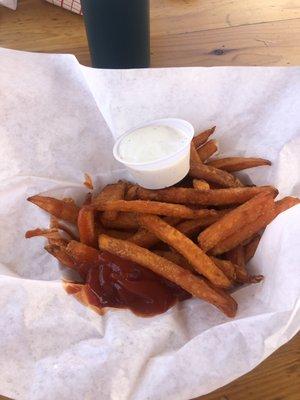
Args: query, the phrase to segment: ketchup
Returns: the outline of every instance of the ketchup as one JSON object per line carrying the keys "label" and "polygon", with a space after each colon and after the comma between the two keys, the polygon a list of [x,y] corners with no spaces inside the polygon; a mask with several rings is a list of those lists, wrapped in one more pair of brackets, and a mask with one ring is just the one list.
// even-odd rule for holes
{"label": "ketchup", "polygon": [[[85,295],[90,306],[96,307],[100,311],[109,307],[126,309],[130,309],[134,314],[141,316],[151,316],[163,313],[171,307],[178,301],[182,301],[192,296],[178,286],[147,269],[135,263],[125,260],[106,252],[101,252],[99,255],[99,263],[85,266],[85,290]],[[78,269],[83,269],[81,264]]]}

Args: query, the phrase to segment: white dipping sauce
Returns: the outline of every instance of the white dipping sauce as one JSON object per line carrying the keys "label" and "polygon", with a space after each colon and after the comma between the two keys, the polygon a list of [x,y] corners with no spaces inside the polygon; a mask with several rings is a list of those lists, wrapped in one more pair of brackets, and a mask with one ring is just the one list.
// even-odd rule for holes
{"label": "white dipping sauce", "polygon": [[127,132],[118,138],[114,146],[113,153],[115,158],[127,168],[131,176],[131,180],[146,188],[153,189],[157,189],[167,187],[173,185],[183,179],[189,170],[190,150],[190,144],[194,134],[194,128],[190,123],[184,120],[175,118],[163,118],[165,119],[156,120]]}
{"label": "white dipping sauce", "polygon": [[146,126],[133,131],[123,138],[119,145],[119,155],[122,160],[129,163],[143,163],[155,161],[168,157],[176,153],[186,145],[190,141],[183,132],[172,127],[166,126],[153,125],[151,126]]}

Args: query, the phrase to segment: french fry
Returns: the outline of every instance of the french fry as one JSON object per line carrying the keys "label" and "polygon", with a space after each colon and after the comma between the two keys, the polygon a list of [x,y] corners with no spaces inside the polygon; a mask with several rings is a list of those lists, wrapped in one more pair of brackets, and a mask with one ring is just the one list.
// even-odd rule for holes
{"label": "french fry", "polygon": [[229,211],[227,210],[216,210],[217,215],[212,216],[204,218],[195,219],[193,220],[187,220],[179,223],[176,227],[177,230],[189,237],[197,233],[203,228],[209,226],[217,221]]}
{"label": "french fry", "polygon": [[[119,182],[105,186],[103,189],[96,197],[93,201],[93,204],[101,203],[103,202],[115,200],[119,200],[124,199],[125,191],[126,187],[126,183],[122,181],[119,181]],[[103,217],[107,220],[115,220],[117,217],[117,211],[105,211]]]}
{"label": "french fry", "polygon": [[195,272],[196,272],[189,262],[180,254],[178,252],[167,250],[153,250],[154,253],[184,268],[185,269],[189,270],[194,273]]}
{"label": "french fry", "polygon": [[242,245],[239,245],[227,253],[226,256],[233,264],[234,262],[236,273],[236,281],[242,283],[258,283],[262,281],[264,276],[260,275],[250,275],[246,269],[245,264],[245,256],[244,249]]}
{"label": "french fry", "polygon": [[269,206],[271,209],[274,202],[272,195],[268,193],[261,193],[238,207],[234,209],[226,214],[216,222],[204,230],[198,237],[199,245],[205,253],[234,233],[239,231],[243,226],[256,220],[262,212],[264,212]]}
{"label": "french fry", "polygon": [[209,141],[204,144],[204,145],[197,149],[197,152],[200,159],[203,162],[207,161],[210,157],[218,151],[218,142],[215,140],[209,140]]}
{"label": "french fry", "polygon": [[87,205],[90,205],[92,201],[92,195],[91,193],[87,193],[87,194],[82,204],[82,208],[83,207]]}
{"label": "french fry", "polygon": [[193,142],[191,142],[190,153],[190,163],[194,163],[197,162],[201,163],[202,162],[200,156],[199,156],[197,151]]}
{"label": "french fry", "polygon": [[110,236],[118,239],[129,240],[131,239],[129,238],[133,236],[132,232],[118,230],[114,230],[110,229],[112,230],[106,230],[105,234],[109,235]]}
{"label": "french fry", "polygon": [[270,166],[271,162],[268,160],[260,158],[255,158],[233,157],[228,157],[207,162],[207,165],[229,172],[234,172],[239,171],[250,168],[261,166]]}
{"label": "french fry", "polygon": [[88,189],[92,190],[94,189],[93,182],[91,176],[87,173],[85,173],[84,176],[85,177],[84,184]]}
{"label": "french fry", "polygon": [[[150,232],[144,229],[140,228],[134,235],[127,239],[131,242],[142,247],[149,248],[153,247],[156,244],[160,241],[157,237],[157,236]],[[180,220],[176,218],[169,217],[165,217],[165,221],[171,225],[176,225]]]}
{"label": "french fry", "polygon": [[144,248],[138,246],[130,242],[112,238],[103,234],[99,236],[99,248],[102,249],[127,260],[135,262],[149,269],[181,287],[193,295],[216,306],[229,317],[234,317],[237,309],[237,305],[234,299],[229,295],[219,289],[216,289],[211,286],[203,279],[194,275],[189,271],[166,259],[161,257],[154,253]]}
{"label": "french fry", "polygon": [[80,240],[82,243],[92,247],[96,247],[97,245],[97,236],[94,218],[94,211],[86,207],[84,207],[80,209],[77,222]]}
{"label": "french fry", "polygon": [[231,261],[227,260],[225,260],[215,257],[212,256],[211,258],[212,260],[217,266],[226,276],[229,280],[234,281],[236,280],[236,270],[235,266]]}
{"label": "french fry", "polygon": [[92,247],[86,245],[82,243],[75,241],[70,241],[67,246],[66,249],[66,253],[74,260],[76,264],[98,264],[99,260],[100,252]]}
{"label": "french fry", "polygon": [[265,192],[272,193],[274,198],[278,193],[277,189],[270,186],[264,186],[260,187],[248,187],[224,189],[216,189],[201,191],[195,189],[189,188],[173,187],[164,189],[154,190],[147,189],[140,187],[136,187],[136,197],[143,200],[148,200],[171,203],[188,204],[203,206],[231,205],[244,203],[260,193]]}
{"label": "french fry", "polygon": [[135,200],[136,198],[136,194],[137,188],[140,186],[136,185],[128,185],[127,191],[126,191],[124,199],[127,200]]}
{"label": "french fry", "polygon": [[206,181],[198,179],[193,179],[193,185],[194,189],[199,190],[209,190],[210,188],[210,186]]}
{"label": "french fry", "polygon": [[205,165],[201,163],[191,163],[190,168],[189,174],[192,178],[203,179],[209,182],[218,184],[223,187],[231,188],[236,187],[243,187],[243,184],[235,177],[231,174],[225,171],[216,168],[211,166]]}
{"label": "french fry", "polygon": [[276,207],[276,214],[278,215],[283,212],[290,208],[291,208],[296,205],[300,204],[300,199],[295,197],[287,196],[289,197],[284,197],[284,198],[280,200],[275,203]]}
{"label": "french fry", "polygon": [[61,239],[61,236],[58,229],[56,228],[45,229],[35,228],[37,229],[30,230],[25,233],[25,238],[40,237],[44,237],[48,239],[52,239],[56,240]]}
{"label": "french fry", "polygon": [[151,215],[143,214],[138,216],[138,221],[143,227],[156,235],[161,240],[169,245],[185,257],[197,272],[204,276],[216,286],[226,288],[230,286],[230,282],[224,274],[202,250],[188,238],[178,230],[167,223],[157,216]]}
{"label": "french fry", "polygon": [[193,143],[196,149],[200,146],[204,144],[215,131],[216,127],[215,125],[214,127],[213,127],[198,134],[193,138]]}
{"label": "french fry", "polygon": [[246,263],[248,263],[253,257],[254,256],[260,241],[261,237],[260,235],[255,235],[244,247],[245,264]]}
{"label": "french fry", "polygon": [[239,230],[234,233],[218,244],[212,249],[211,254],[216,255],[221,254],[227,252],[232,249],[250,239],[262,229],[264,228],[276,218],[276,216],[290,208],[300,203],[299,199],[291,197],[287,197],[278,201],[269,208],[261,215],[254,221],[250,223],[245,225]]}
{"label": "french fry", "polygon": [[78,218],[79,208],[72,202],[64,200],[59,200],[51,197],[36,195],[28,198],[27,200],[41,208],[46,211],[50,214],[58,218],[72,223],[76,223]]}
{"label": "french fry", "polygon": [[102,216],[100,217],[100,221],[103,226],[108,229],[113,229],[129,231],[133,231],[138,229],[139,227],[137,220],[137,216],[136,213],[122,212],[120,212],[117,219],[113,221],[107,220]]}
{"label": "french fry", "polygon": [[74,268],[75,266],[75,262],[71,256],[67,254],[66,249],[65,247],[56,245],[54,244],[49,244],[44,247],[46,251],[57,259],[60,263],[69,268]]}
{"label": "french fry", "polygon": [[195,210],[187,207],[183,205],[150,201],[136,200],[129,201],[123,200],[116,200],[114,201],[110,201],[103,203],[99,202],[94,206],[96,210],[101,211],[117,211],[130,212],[152,214],[174,217],[190,219],[203,218],[215,215],[217,215],[217,211],[210,209],[205,209]]}

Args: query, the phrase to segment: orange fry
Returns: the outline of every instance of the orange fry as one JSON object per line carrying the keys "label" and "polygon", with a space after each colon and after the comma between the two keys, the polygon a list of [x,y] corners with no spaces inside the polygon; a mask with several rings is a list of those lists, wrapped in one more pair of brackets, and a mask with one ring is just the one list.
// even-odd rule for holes
{"label": "orange fry", "polygon": [[88,189],[92,190],[94,189],[93,182],[91,176],[87,173],[84,174],[85,179],[84,184]]}
{"label": "orange fry", "polygon": [[[141,228],[132,236],[128,239],[131,242],[142,247],[149,248],[153,246],[160,241],[157,237],[157,236],[150,232],[142,228]],[[168,223],[173,226],[179,223],[180,219],[170,217],[166,217],[165,220]],[[195,220],[191,220],[189,221],[193,221]]]}
{"label": "orange fry", "polygon": [[25,233],[25,238],[40,237],[44,237],[48,239],[54,239],[56,240],[61,239],[61,235],[59,234],[59,230],[56,228],[45,229],[35,228],[37,229],[30,230]]}
{"label": "orange fry", "polygon": [[79,209],[76,205],[71,202],[64,200],[59,200],[51,197],[36,195],[28,198],[27,200],[31,202],[46,211],[50,214],[58,218],[69,222],[76,223],[78,217]]}
{"label": "orange fry", "polygon": [[103,226],[108,229],[113,229],[129,231],[133,231],[138,229],[139,227],[137,220],[137,216],[136,213],[122,212],[120,212],[117,219],[113,221],[107,220],[102,216],[101,215],[100,220]]}
{"label": "orange fry", "polygon": [[245,256],[244,249],[242,245],[239,245],[227,253],[226,256],[232,263],[234,263],[236,271],[236,281],[242,283],[258,283],[262,281],[264,276],[260,275],[250,275],[246,269],[245,264]]}
{"label": "orange fry", "polygon": [[225,205],[240,204],[245,202],[260,193],[265,192],[273,193],[274,198],[279,192],[274,188],[270,186],[264,186],[262,187],[246,187],[240,188],[218,189],[208,190],[202,191],[190,188],[173,187],[159,190],[152,190],[139,187],[135,188],[135,194],[137,198],[144,200],[148,200],[171,203],[187,204],[191,204],[205,206],[205,205],[210,206]]}
{"label": "orange fry", "polygon": [[210,188],[210,186],[206,181],[197,179],[193,179],[193,185],[194,189],[199,190],[209,190]]}
{"label": "orange fry", "polygon": [[84,207],[80,209],[77,222],[80,240],[83,243],[87,245],[92,247],[96,247],[97,245],[97,235],[95,226],[94,215],[94,211],[85,207]]}
{"label": "orange fry", "polygon": [[131,239],[129,238],[133,236],[132,232],[117,230],[109,229],[111,230],[106,230],[106,232],[105,233],[110,236],[118,239],[129,240]]}
{"label": "orange fry", "polygon": [[217,266],[226,276],[226,277],[232,281],[235,281],[236,279],[236,270],[235,266],[231,261],[227,260],[220,259],[215,257],[211,257],[212,260]]}
{"label": "orange fry", "polygon": [[245,225],[239,230],[231,235],[221,242],[216,245],[212,250],[212,254],[216,255],[224,253],[243,243],[251,238],[275,219],[277,215],[296,205],[300,203],[300,199],[292,197],[287,197],[278,201],[269,208],[261,215],[254,221],[250,223]]}
{"label": "orange fry", "polygon": [[204,145],[197,149],[197,152],[200,159],[203,162],[207,161],[212,155],[218,151],[218,142],[215,140],[209,140],[209,141],[204,144]]}
{"label": "orange fry", "polygon": [[270,166],[271,162],[268,160],[260,158],[254,158],[234,157],[227,157],[229,158],[224,158],[211,161],[207,163],[207,165],[223,170],[230,172],[240,171],[246,169],[261,166]]}
{"label": "orange fry", "polygon": [[97,264],[99,261],[99,251],[82,243],[75,241],[70,241],[67,246],[66,248],[66,252],[76,263],[77,264]]}
{"label": "orange fry", "polygon": [[235,301],[231,296],[219,289],[216,289],[211,286],[203,279],[194,275],[189,271],[166,259],[161,257],[154,253],[146,249],[127,241],[118,240],[102,234],[99,237],[99,245],[100,249],[104,250],[127,260],[133,261],[175,283],[193,295],[216,306],[229,317],[234,317],[237,309],[237,305]]}
{"label": "orange fry", "polygon": [[227,188],[236,187],[242,187],[243,185],[238,179],[231,174],[225,171],[216,168],[211,166],[205,165],[201,163],[192,163],[190,167],[189,175],[194,178],[203,179],[209,182],[215,183],[223,187],[229,187]]}
{"label": "orange fry", "polygon": [[60,246],[53,244],[49,244],[44,247],[46,251],[56,258],[59,262],[65,266],[70,268],[74,268],[75,266],[75,262],[71,256],[67,254],[65,247]]}
{"label": "orange fry", "polygon": [[[102,190],[95,198],[92,203],[94,204],[115,200],[119,200],[124,199],[125,191],[126,187],[126,183],[122,181],[119,181],[118,183],[106,185]],[[117,211],[105,211],[103,217],[107,220],[115,220],[117,217]]]}
{"label": "orange fry", "polygon": [[224,274],[201,249],[182,233],[167,223],[157,216],[144,214],[139,216],[138,217],[139,223],[146,229],[153,233],[160,239],[172,247],[186,258],[196,271],[204,276],[217,286],[226,288],[230,286],[230,282]]}
{"label": "orange fry", "polygon": [[193,138],[193,143],[196,148],[196,149],[200,146],[204,144],[213,133],[215,132],[216,126],[213,127],[198,134]]}
{"label": "orange fry", "polygon": [[154,253],[182,267],[185,269],[189,270],[194,273],[195,271],[194,269],[188,261],[180,254],[174,251],[158,250],[153,250]]}
{"label": "orange fry", "polygon": [[261,237],[260,235],[256,235],[251,239],[249,243],[247,243],[244,247],[245,259],[245,263],[248,263],[253,257],[254,256],[260,241]]}
{"label": "orange fry", "polygon": [[96,210],[101,211],[114,211],[133,212],[140,213],[155,214],[173,217],[192,219],[217,215],[217,212],[214,210],[203,209],[197,210],[191,209],[183,205],[150,201],[136,200],[129,201],[123,200],[116,200],[103,203],[99,202],[94,206]]}
{"label": "orange fry", "polygon": [[263,193],[258,195],[236,208],[226,214],[216,222],[208,227],[199,235],[198,240],[201,248],[206,252],[208,251],[234,233],[239,231],[243,226],[256,220],[259,215],[269,207],[272,208],[272,204],[274,203],[272,195],[268,193]]}
{"label": "orange fry", "polygon": [[300,204],[300,199],[295,197],[287,196],[289,197],[284,197],[284,198],[276,202],[276,214],[278,215],[283,212],[290,208],[291,208],[296,205]]}
{"label": "orange fry", "polygon": [[194,163],[197,162],[201,163],[201,159],[200,156],[199,156],[197,151],[193,142],[191,143],[190,154],[190,163]]}

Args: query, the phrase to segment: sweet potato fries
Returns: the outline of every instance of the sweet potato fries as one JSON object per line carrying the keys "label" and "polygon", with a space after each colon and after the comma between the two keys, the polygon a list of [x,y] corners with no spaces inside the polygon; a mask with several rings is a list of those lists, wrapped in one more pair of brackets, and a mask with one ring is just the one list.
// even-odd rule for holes
{"label": "sweet potato fries", "polygon": [[[193,140],[191,154],[191,166],[188,179],[189,185],[185,184],[159,190],[149,190],[130,183],[121,181],[106,186],[98,193],[92,193],[83,204],[77,205],[70,199],[57,199],[41,195],[32,196],[27,199],[54,217],[49,229],[35,229],[26,233],[26,238],[41,236],[49,242],[44,248],[63,265],[78,272],[83,281],[71,283],[88,293],[86,280],[92,269],[98,265],[102,252],[106,252],[132,263],[136,263],[173,284],[177,285],[193,296],[201,299],[215,306],[229,317],[234,317],[237,310],[237,304],[227,290],[243,283],[258,283],[264,278],[260,275],[252,275],[248,272],[247,264],[254,255],[262,236],[263,230],[280,213],[300,203],[299,199],[290,197],[275,201],[278,192],[276,188],[269,186],[246,186],[232,173],[248,168],[271,165],[270,161],[258,158],[231,157],[215,159],[211,159],[219,148],[215,140],[209,140],[215,129],[214,127],[196,136]],[[91,179],[87,174],[85,185],[91,190],[95,189]],[[61,220],[71,225],[64,229]],[[127,286],[136,291],[133,283],[129,282]]]}

